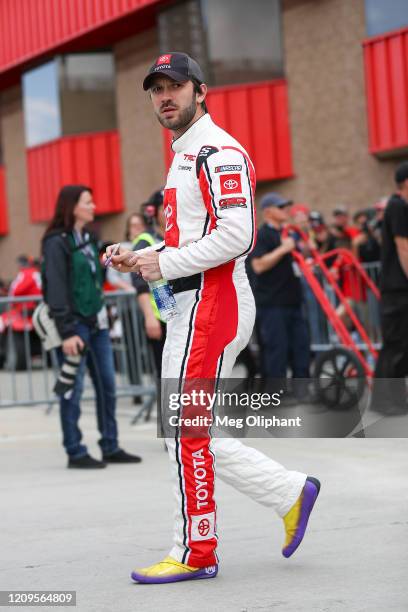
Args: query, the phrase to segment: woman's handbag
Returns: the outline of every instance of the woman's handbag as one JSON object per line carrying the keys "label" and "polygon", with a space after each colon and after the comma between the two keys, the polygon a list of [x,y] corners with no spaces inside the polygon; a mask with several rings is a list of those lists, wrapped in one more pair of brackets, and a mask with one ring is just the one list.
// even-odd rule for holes
{"label": "woman's handbag", "polygon": [[32,319],[33,325],[36,332],[40,338],[46,351],[56,348],[62,345],[62,340],[58,332],[54,319],[51,317],[48,305],[42,300],[37,306],[34,311]]}
{"label": "woman's handbag", "polygon": [[[62,340],[56,327],[54,319],[51,317],[48,305],[43,301],[38,304],[33,314],[33,325],[36,332],[40,338],[46,351],[52,350],[62,345]],[[82,357],[86,351],[86,345],[83,350],[77,355],[73,356],[65,356],[62,366],[53,390],[57,395],[69,400],[73,392],[77,371],[81,361]]]}

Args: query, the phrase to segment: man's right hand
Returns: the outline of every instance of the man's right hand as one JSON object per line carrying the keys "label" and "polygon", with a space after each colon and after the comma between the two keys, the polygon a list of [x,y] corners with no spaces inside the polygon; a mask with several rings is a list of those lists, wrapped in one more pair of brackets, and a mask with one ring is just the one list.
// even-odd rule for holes
{"label": "man's right hand", "polygon": [[84,342],[79,335],[75,335],[63,340],[62,347],[63,353],[68,356],[77,356],[81,352],[85,345]]}
{"label": "man's right hand", "polygon": [[282,239],[281,241],[281,245],[287,253],[288,253],[295,249],[296,245],[295,241],[292,237],[288,236],[288,237]]}
{"label": "man's right hand", "polygon": [[[118,271],[124,273],[128,272],[137,271],[135,267],[136,262],[138,258],[138,254],[142,251],[137,251],[137,252],[120,247],[118,252],[117,250],[117,244],[113,244],[108,246],[104,255],[103,256],[103,260],[106,266],[106,260],[110,257],[112,257],[111,261],[109,265]],[[117,253],[112,256],[115,251]]]}

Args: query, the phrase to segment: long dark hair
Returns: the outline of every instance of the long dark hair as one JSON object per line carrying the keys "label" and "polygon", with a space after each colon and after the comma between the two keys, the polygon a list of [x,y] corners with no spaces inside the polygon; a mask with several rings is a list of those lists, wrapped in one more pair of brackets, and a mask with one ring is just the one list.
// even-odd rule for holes
{"label": "long dark hair", "polygon": [[44,233],[43,240],[50,233],[56,230],[72,231],[75,222],[74,209],[78,202],[82,193],[85,191],[92,193],[92,189],[90,187],[83,185],[65,185],[61,189],[57,198],[54,215]]}

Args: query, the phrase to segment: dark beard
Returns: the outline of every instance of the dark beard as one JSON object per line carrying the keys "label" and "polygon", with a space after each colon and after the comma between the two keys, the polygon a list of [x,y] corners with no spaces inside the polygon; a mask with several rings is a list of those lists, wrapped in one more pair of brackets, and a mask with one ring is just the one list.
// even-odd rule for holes
{"label": "dark beard", "polygon": [[163,127],[176,131],[184,128],[191,122],[195,115],[197,108],[196,103],[195,94],[192,99],[191,104],[180,113],[179,119],[176,120],[172,119],[167,119],[157,115],[159,121]]}

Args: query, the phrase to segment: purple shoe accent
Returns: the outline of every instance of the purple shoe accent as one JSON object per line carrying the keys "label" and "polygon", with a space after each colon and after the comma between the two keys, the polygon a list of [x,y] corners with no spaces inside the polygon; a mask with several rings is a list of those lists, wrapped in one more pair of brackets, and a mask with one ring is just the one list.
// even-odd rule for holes
{"label": "purple shoe accent", "polygon": [[131,574],[131,578],[136,582],[146,584],[160,584],[192,580],[214,578],[217,576],[218,570],[218,565],[208,567],[200,568],[196,571],[190,573],[174,574],[171,576],[164,577],[154,576],[146,576],[133,571]]}
{"label": "purple shoe accent", "polygon": [[320,491],[320,482],[316,479],[308,476],[302,492],[303,496],[298,527],[291,543],[285,548],[282,551],[283,556],[287,558],[291,556],[294,553],[301,543],[305,534],[310,514]]}

